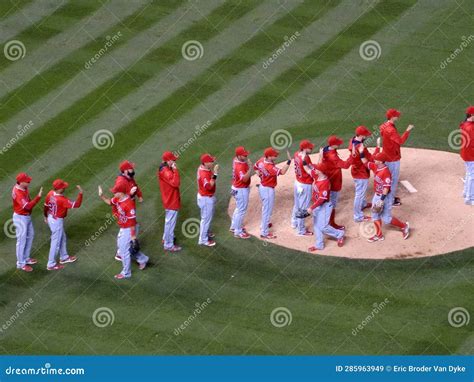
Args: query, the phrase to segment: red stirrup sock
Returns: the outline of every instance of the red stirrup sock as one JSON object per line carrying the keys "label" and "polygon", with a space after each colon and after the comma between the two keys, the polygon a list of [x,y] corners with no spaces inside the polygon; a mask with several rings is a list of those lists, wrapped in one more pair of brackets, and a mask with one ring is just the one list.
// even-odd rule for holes
{"label": "red stirrup sock", "polygon": [[381,230],[382,225],[381,220],[375,220],[374,223],[376,230],[376,235],[380,237],[381,235],[382,237],[382,228]]}
{"label": "red stirrup sock", "polygon": [[390,224],[398,227],[402,229],[406,228],[405,227],[405,223],[403,223],[399,220],[397,218],[393,217]]}

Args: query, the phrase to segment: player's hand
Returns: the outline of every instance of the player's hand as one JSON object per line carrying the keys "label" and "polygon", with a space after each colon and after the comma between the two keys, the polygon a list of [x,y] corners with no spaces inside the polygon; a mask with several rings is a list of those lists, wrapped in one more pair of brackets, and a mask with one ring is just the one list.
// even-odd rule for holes
{"label": "player's hand", "polygon": [[217,163],[214,167],[213,172],[215,172],[213,173],[217,175],[219,171],[219,166]]}
{"label": "player's hand", "polygon": [[320,147],[319,151],[319,155],[321,155],[322,156],[324,152],[324,147]]}
{"label": "player's hand", "polygon": [[48,224],[48,221],[47,217],[44,217],[43,220],[45,224]]}
{"label": "player's hand", "polygon": [[130,195],[131,195],[135,194],[138,188],[137,186],[133,186],[130,191]]}
{"label": "player's hand", "polygon": [[381,137],[378,137],[376,143],[378,148],[382,147],[381,146]]}
{"label": "player's hand", "polygon": [[310,206],[307,210],[308,213],[311,214],[312,214],[313,211],[311,207]]}
{"label": "player's hand", "polygon": [[414,127],[415,126],[411,124],[409,125],[408,126],[406,130],[408,131],[408,132],[412,130]]}
{"label": "player's hand", "polygon": [[99,197],[102,197],[103,195],[103,190],[101,186],[99,184],[98,189],[98,193]]}
{"label": "player's hand", "polygon": [[173,162],[171,166],[171,169],[176,169],[177,167],[176,162]]}
{"label": "player's hand", "polygon": [[138,197],[138,202],[142,203],[143,201],[143,197]]}
{"label": "player's hand", "polygon": [[79,185],[76,186],[76,188],[80,191],[78,192],[83,193],[83,190],[81,186]]}
{"label": "player's hand", "polygon": [[40,187],[40,189],[38,193],[38,196],[41,198],[43,191],[43,187]]}
{"label": "player's hand", "polygon": [[287,156],[289,161],[290,160],[291,162],[292,158],[292,157],[289,151],[290,150],[286,150]]}

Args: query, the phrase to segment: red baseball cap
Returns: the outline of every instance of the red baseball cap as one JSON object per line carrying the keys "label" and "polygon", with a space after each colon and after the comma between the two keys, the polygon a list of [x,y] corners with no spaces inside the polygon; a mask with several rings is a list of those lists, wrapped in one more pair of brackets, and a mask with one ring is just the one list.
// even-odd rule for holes
{"label": "red baseball cap", "polygon": [[169,151],[165,151],[162,156],[162,160],[166,162],[167,161],[176,161],[178,159],[176,155],[173,152]]}
{"label": "red baseball cap", "polygon": [[358,136],[370,136],[372,134],[365,126],[361,125],[356,128],[355,133]]}
{"label": "red baseball cap", "polygon": [[215,162],[215,160],[216,158],[211,155],[206,153],[206,154],[201,155],[200,159],[201,163],[204,163]]}
{"label": "red baseball cap", "polygon": [[61,179],[55,179],[52,184],[54,189],[57,190],[62,189],[66,189],[69,185],[68,183]]}
{"label": "red baseball cap", "polygon": [[473,115],[474,115],[474,106],[469,106],[466,110],[466,114]]}
{"label": "red baseball cap", "polygon": [[123,182],[122,182],[115,184],[110,190],[110,191],[115,194],[116,193],[122,193],[126,194],[127,192],[127,185]]}
{"label": "red baseball cap", "polygon": [[270,147],[264,150],[264,156],[267,157],[275,157],[279,156],[279,152],[273,148],[271,147]]}
{"label": "red baseball cap", "polygon": [[343,140],[340,138],[334,135],[333,135],[328,138],[328,145],[331,146],[338,146],[342,144],[343,144]]}
{"label": "red baseball cap", "polygon": [[314,147],[314,144],[308,140],[302,140],[300,143],[300,150],[307,149],[311,149],[311,151]]}
{"label": "red baseball cap", "polygon": [[23,173],[19,173],[16,177],[16,181],[19,183],[23,182],[30,183],[32,179],[31,177],[26,174],[27,173],[21,172]]}
{"label": "red baseball cap", "polygon": [[388,160],[387,156],[384,152],[380,152],[380,153],[374,155],[373,158],[373,159],[378,161],[385,162]]}
{"label": "red baseball cap", "polygon": [[131,162],[127,160],[126,160],[122,162],[121,161],[119,168],[121,172],[123,172],[127,170],[134,169],[135,166],[134,163]]}
{"label": "red baseball cap", "polygon": [[388,109],[386,113],[387,120],[388,119],[390,119],[394,117],[399,117],[401,114],[401,112],[396,109]]}
{"label": "red baseball cap", "polygon": [[238,156],[247,156],[249,155],[249,151],[245,150],[246,149],[242,146],[240,146],[235,149],[235,155]]}

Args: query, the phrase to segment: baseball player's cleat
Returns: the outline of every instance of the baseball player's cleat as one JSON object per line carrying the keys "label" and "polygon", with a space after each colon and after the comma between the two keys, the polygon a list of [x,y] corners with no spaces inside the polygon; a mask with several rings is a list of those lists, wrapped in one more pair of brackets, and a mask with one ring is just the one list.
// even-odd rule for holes
{"label": "baseball player's cleat", "polygon": [[36,259],[32,258],[28,258],[26,261],[27,266],[28,265],[32,265],[37,264],[38,261]]}
{"label": "baseball player's cleat", "polygon": [[252,236],[248,234],[248,233],[244,231],[243,233],[242,231],[242,233],[238,235],[234,235],[234,237],[242,239],[248,239]]}
{"label": "baseball player's cleat", "polygon": [[301,234],[299,233],[297,233],[297,236],[313,236],[313,232],[312,232],[308,230],[305,231],[305,232]]}
{"label": "baseball player's cleat", "polygon": [[116,254],[114,258],[115,258],[115,260],[122,262],[122,259],[121,255],[117,254]]}
{"label": "baseball player's cleat", "polygon": [[[231,228],[228,230],[233,233],[235,232],[235,229]],[[243,232],[247,232],[246,228],[244,226],[242,229]]]}
{"label": "baseball player's cleat", "polygon": [[77,259],[77,257],[75,256],[67,256],[69,257],[64,260],[60,260],[60,264],[72,263],[76,261]]}
{"label": "baseball player's cleat", "polygon": [[127,277],[120,273],[118,275],[117,273],[114,277],[114,278],[119,280],[123,279],[127,279],[131,277]]}
{"label": "baseball player's cleat", "polygon": [[338,247],[343,247],[345,239],[345,236],[343,236],[337,240],[337,243]]}
{"label": "baseball player's cleat", "polygon": [[210,240],[205,243],[200,244],[200,245],[210,247],[212,247],[216,245],[216,242],[211,240]]}
{"label": "baseball player's cleat", "polygon": [[64,266],[60,264],[57,264],[51,267],[47,267],[48,272],[49,271],[56,270],[60,270],[64,268]]}
{"label": "baseball player's cleat", "polygon": [[312,246],[308,248],[309,253],[310,252],[320,251],[324,250],[315,246]]}
{"label": "baseball player's cleat", "polygon": [[405,224],[405,228],[402,230],[403,234],[403,239],[405,240],[409,237],[410,233],[410,226],[409,222],[406,222]]}
{"label": "baseball player's cleat", "polygon": [[365,207],[362,208],[362,210],[368,209],[372,208],[372,203],[368,202],[370,203],[367,203]]}
{"label": "baseball player's cleat", "polygon": [[164,247],[165,251],[174,252],[178,252],[182,250],[182,247],[175,245],[173,247],[169,248],[165,248]]}
{"label": "baseball player's cleat", "polygon": [[138,264],[139,271],[140,270],[144,270],[146,268],[147,264],[147,262],[143,262],[145,263]]}
{"label": "baseball player's cleat", "polygon": [[393,206],[399,206],[403,203],[401,203],[401,199],[399,197],[395,197],[394,199]]}
{"label": "baseball player's cleat", "polygon": [[271,233],[270,233],[266,235],[261,235],[259,236],[263,239],[271,240],[272,239],[276,239],[277,237],[277,236]]}
{"label": "baseball player's cleat", "polygon": [[369,241],[367,242],[374,243],[372,242],[382,241],[384,240],[384,236],[382,235],[379,236],[375,235],[367,240]]}
{"label": "baseball player's cleat", "polygon": [[24,265],[23,267],[19,268],[17,268],[25,272],[32,272],[33,270],[33,268],[32,267],[28,265]]}

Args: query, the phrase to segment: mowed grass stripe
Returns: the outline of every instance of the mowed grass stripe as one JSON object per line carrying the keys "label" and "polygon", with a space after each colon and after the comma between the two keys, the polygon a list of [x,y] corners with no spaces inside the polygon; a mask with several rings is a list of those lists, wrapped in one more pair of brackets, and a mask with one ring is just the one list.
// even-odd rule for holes
{"label": "mowed grass stripe", "polygon": [[[43,154],[48,150],[53,150],[63,139],[68,138],[77,130],[81,129],[83,125],[93,123],[97,116],[107,110],[112,114],[112,118],[118,118],[117,124],[123,124],[121,110],[136,109],[146,96],[151,93],[157,96],[164,96],[163,92],[156,93],[157,86],[162,87],[161,82],[171,76],[167,73],[161,74],[164,69],[181,59],[181,65],[186,65],[181,54],[181,46],[189,40],[189,36],[198,35],[203,42],[219,33],[228,25],[221,20],[233,21],[249,12],[258,3],[252,2],[248,6],[238,1],[229,1],[218,7],[214,6],[220,2],[213,2],[210,7],[211,13],[202,18],[198,12],[199,18],[197,22],[193,22],[188,28],[163,45],[152,51],[125,71],[119,73],[99,87],[95,87],[94,83],[90,84],[94,91],[90,93],[55,117],[39,129],[33,131],[17,143],[23,151],[11,150],[0,157],[0,168],[4,169],[0,177],[4,178],[18,170],[20,166],[29,168],[33,172],[38,164],[47,166],[49,161],[49,155]],[[6,173],[8,166],[3,166],[3,163],[17,163],[16,158],[21,158],[22,163]],[[153,67],[149,72],[137,69],[141,65],[148,65],[148,62],[153,62]],[[143,92],[132,100],[130,94],[134,94],[134,90]],[[129,100],[121,100],[129,94]],[[154,62],[151,56],[158,56]],[[97,129],[92,125],[92,132]],[[201,32],[207,30],[206,35]],[[140,88],[145,84],[147,88]],[[116,125],[111,130],[116,130]],[[110,117],[101,117],[106,119]]]}
{"label": "mowed grass stripe", "polygon": [[[0,75],[0,80],[3,85],[0,89],[0,97],[1,97],[26,83],[65,57],[71,52],[83,46],[107,30],[113,25],[117,25],[120,21],[151,0],[136,0],[132,2],[124,0],[118,0],[104,4],[91,0],[85,1],[69,3],[58,11],[67,12],[63,15],[56,17],[51,16],[44,22],[40,34],[36,30],[22,33],[17,38],[26,40],[25,45],[30,44],[38,49],[33,49],[22,59],[3,69]],[[1,62],[8,66],[8,59],[4,58]],[[47,38],[45,44],[36,45],[45,38]],[[37,35],[44,36],[38,40]]]}
{"label": "mowed grass stripe", "polygon": [[[111,26],[108,30],[103,32],[103,36],[71,53],[61,61],[45,71],[41,75],[33,78],[21,87],[3,97],[0,101],[2,105],[2,113],[0,117],[0,124],[8,120],[8,125],[3,132],[0,132],[0,139],[8,139],[8,134],[12,135],[19,123],[15,122],[25,123],[29,115],[34,124],[32,129],[38,128],[43,121],[39,118],[47,112],[47,117],[51,118],[50,108],[46,110],[33,104],[41,98],[42,107],[46,101],[52,102],[57,94],[54,90],[61,87],[60,91],[68,88],[74,89],[73,94],[81,94],[81,87],[91,87],[96,80],[99,69],[95,67],[98,63],[92,64],[90,69],[80,75],[80,72],[85,70],[86,63],[103,49],[107,41],[106,36],[112,37],[117,36],[117,40],[113,39],[113,44],[107,48],[106,55],[112,55],[119,47],[130,53],[131,46],[127,44],[145,30],[157,23],[175,9],[179,7],[183,0],[177,1],[161,2],[157,5],[146,4],[116,25]],[[110,77],[122,68],[110,59],[108,61]],[[107,73],[100,72],[101,78],[105,77],[103,81],[107,80]],[[68,105],[64,102],[59,103],[63,105]],[[125,66],[120,61],[120,66]],[[146,41],[150,44],[150,38]],[[101,59],[106,60],[102,55]]]}
{"label": "mowed grass stripe", "polygon": [[390,22],[394,21],[404,12],[415,4],[416,0],[406,0],[393,2],[383,2],[376,4],[372,10],[362,16],[354,24],[298,62],[295,66],[281,75],[256,94],[229,112],[213,125],[211,129],[220,129],[231,126],[237,121],[242,124],[250,123],[254,120],[261,117],[283,100],[300,90],[308,81],[316,78],[340,60],[353,49],[358,46]]}
{"label": "mowed grass stripe", "polygon": [[57,0],[36,0],[33,2],[30,0],[5,0],[0,3],[0,43],[4,43],[20,33],[32,24],[36,23],[53,12],[64,3]]}

